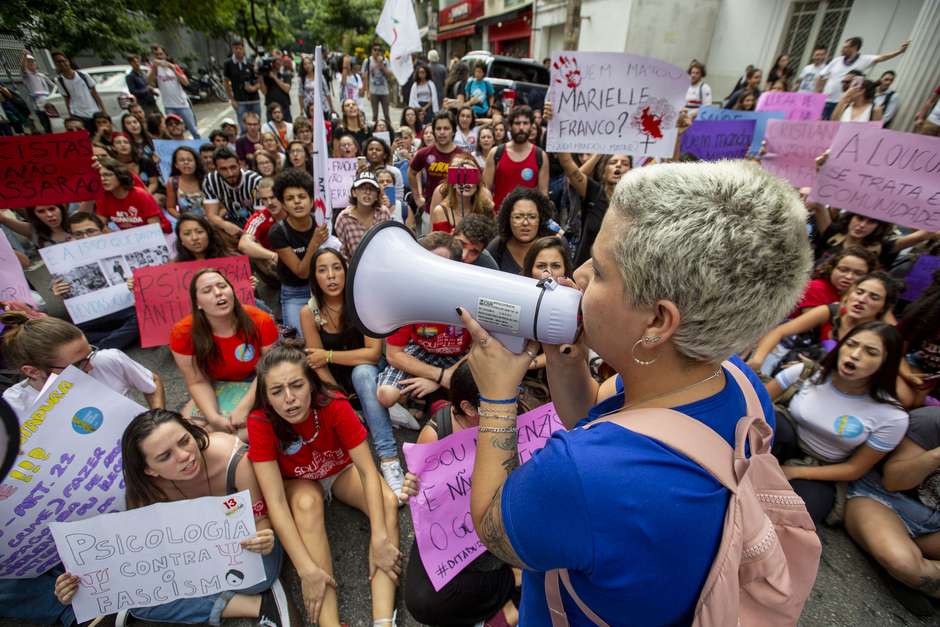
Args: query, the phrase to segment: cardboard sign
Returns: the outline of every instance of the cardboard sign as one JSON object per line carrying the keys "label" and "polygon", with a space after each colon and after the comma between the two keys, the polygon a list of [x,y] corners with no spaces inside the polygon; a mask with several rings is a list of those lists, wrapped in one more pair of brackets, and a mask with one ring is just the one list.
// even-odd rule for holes
{"label": "cardboard sign", "polygon": [[199,158],[199,147],[206,141],[202,140],[167,140],[153,139],[155,153],[159,156],[159,165],[161,180],[165,183],[170,177],[172,166],[172,157],[177,148],[183,146],[187,146],[191,148],[195,151],[197,159]]}
{"label": "cardboard sign", "polygon": [[330,158],[328,161],[329,173],[327,185],[333,209],[346,208],[349,204],[351,189],[357,173],[357,158]]}
{"label": "cardboard sign", "polygon": [[940,257],[929,255],[923,255],[918,257],[910,271],[904,279],[905,286],[905,290],[901,297],[904,300],[912,302],[918,299],[923,293],[933,282],[934,273],[940,269]]}
{"label": "cardboard sign", "polygon": [[[476,449],[477,428],[459,431],[439,441],[428,444],[403,444],[403,452],[408,470],[419,477],[419,494],[409,500],[420,558],[434,588],[437,592],[486,550],[474,529],[470,511],[470,488]],[[520,464],[528,461],[534,452],[541,449],[554,431],[563,428],[551,403],[517,417],[518,449]]]}
{"label": "cardboard sign", "polygon": [[184,598],[202,597],[224,591],[245,589],[266,580],[262,557],[243,548],[240,541],[254,536],[256,532],[249,491],[245,490],[228,496],[199,498],[153,505],[125,512],[98,516],[78,522],[52,523],[50,527],[60,557],[67,571],[82,578],[72,604],[77,620],[82,621],[136,607],[149,607]]}
{"label": "cardboard sign", "polygon": [[790,120],[812,121],[820,120],[826,101],[826,94],[811,92],[782,92],[766,91],[761,94],[756,105],[756,111],[776,111],[785,113],[785,119]]}
{"label": "cardboard sign", "polygon": [[124,490],[120,452],[122,434],[132,418],[146,409],[112,390],[71,365],[47,386],[20,427],[21,449],[14,468],[0,486],[0,578],[34,578],[60,562],[49,528],[49,523],[78,520],[125,509]]}
{"label": "cardboard sign", "polygon": [[5,234],[0,233],[0,301],[17,301],[26,303],[35,307],[36,305],[24,273],[22,266]]}
{"label": "cardboard sign", "polygon": [[77,324],[128,308],[134,305],[132,294],[127,288],[126,282],[132,275],[133,270],[140,267],[161,265],[170,262],[170,253],[159,223],[148,225],[45,247],[39,251],[54,281],[60,279],[70,283],[71,290],[64,302],[72,321]]}
{"label": "cardboard sign", "polygon": [[680,144],[680,152],[692,154],[704,161],[713,161],[723,159],[740,159],[745,157],[751,144],[756,123],[754,120],[738,120],[704,121],[695,120],[689,128],[682,134]]}
{"label": "cardboard sign", "polygon": [[756,122],[751,145],[748,151],[748,155],[756,155],[760,148],[764,135],[767,122],[772,119],[783,119],[786,115],[782,112],[772,112],[738,111],[713,107],[703,107],[698,110],[696,121],[719,120],[752,120]]}
{"label": "cardboard sign", "polygon": [[134,270],[134,305],[136,309],[142,349],[168,344],[171,330],[174,324],[192,312],[189,290],[191,279],[196,272],[204,268],[218,269],[232,283],[237,298],[242,304],[255,305],[254,291],[251,282],[251,270],[248,256],[237,256],[168,264],[155,267],[142,267]]}
{"label": "cardboard sign", "polygon": [[547,151],[552,152],[623,154],[657,157],[672,157],[677,134],[676,124],[679,112],[685,105],[688,77],[684,69],[656,59],[624,53],[582,52],[553,52],[549,98],[553,106],[553,115],[548,126]]}
{"label": "cardboard sign", "polygon": [[832,143],[829,157],[817,176],[817,183],[808,198],[813,201],[844,209],[876,219],[916,229],[924,229],[932,232],[940,230],[940,138],[874,128],[870,125],[847,123],[840,126]]}
{"label": "cardboard sign", "polygon": [[92,167],[92,148],[88,133],[80,132],[54,134],[0,137],[0,208],[7,208],[59,204],[95,199],[101,189],[100,175]]}

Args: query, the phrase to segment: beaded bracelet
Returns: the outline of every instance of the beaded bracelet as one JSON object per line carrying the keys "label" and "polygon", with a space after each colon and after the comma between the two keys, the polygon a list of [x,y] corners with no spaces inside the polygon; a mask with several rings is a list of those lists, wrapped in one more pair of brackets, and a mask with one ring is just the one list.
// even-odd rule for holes
{"label": "beaded bracelet", "polygon": [[481,426],[477,428],[479,433],[516,433],[516,429],[515,426],[511,427],[493,427]]}
{"label": "beaded bracelet", "polygon": [[485,403],[505,405],[516,404],[517,402],[518,396],[507,399],[490,399],[483,396],[479,394],[479,401]]}

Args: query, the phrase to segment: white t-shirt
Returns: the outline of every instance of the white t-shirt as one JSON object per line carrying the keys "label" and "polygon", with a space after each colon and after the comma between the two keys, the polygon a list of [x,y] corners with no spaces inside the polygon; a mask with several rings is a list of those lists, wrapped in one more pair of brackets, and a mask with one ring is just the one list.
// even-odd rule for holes
{"label": "white t-shirt", "polygon": [[475,150],[479,131],[479,127],[475,126],[470,129],[470,131],[466,134],[458,127],[456,131],[455,130],[454,142],[459,148],[469,153],[473,154]]}
{"label": "white t-shirt", "polygon": [[697,109],[703,106],[712,106],[712,93],[709,85],[700,80],[698,84],[689,86],[686,95],[686,108],[691,109]]}
{"label": "white t-shirt", "polygon": [[800,75],[800,83],[797,91],[802,92],[815,92],[816,90],[815,85],[817,77],[824,71],[826,64],[817,65],[811,64],[806,66],[805,66]]}
{"label": "white t-shirt", "polygon": [[[88,375],[123,396],[132,388],[146,394],[152,394],[156,389],[152,372],[117,349],[103,349],[95,353],[91,360],[92,368]],[[28,413],[39,396],[39,391],[30,385],[27,379],[12,386],[3,392],[3,397],[10,405],[21,421],[28,417]]]}
{"label": "white t-shirt", "polygon": [[931,112],[928,116],[928,121],[933,124],[940,126],[940,98],[934,106]]}
{"label": "white t-shirt", "polygon": [[820,75],[827,79],[823,92],[827,95],[827,102],[837,102],[843,93],[841,80],[849,71],[854,70],[864,72],[874,65],[878,55],[863,55],[859,54],[852,64],[846,65],[844,56],[840,56],[832,60],[822,71]]}
{"label": "white t-shirt", "polygon": [[[834,464],[846,460],[860,446],[864,444],[879,452],[887,453],[893,450],[902,440],[907,430],[909,420],[907,412],[889,404],[877,402],[867,395],[855,396],[847,395],[837,390],[832,384],[831,379],[820,385],[815,384],[812,378],[802,384],[800,391],[790,401],[789,410],[797,424],[798,435],[803,444],[815,455]],[[796,364],[781,371],[774,379],[785,389],[796,383],[803,368],[803,364]]]}
{"label": "white t-shirt", "polygon": [[189,108],[190,104],[177,75],[173,68],[160,65],[156,71],[157,82],[161,97],[165,108]]}
{"label": "white t-shirt", "polygon": [[[66,94],[69,98],[70,112],[73,116],[85,118],[91,118],[99,109],[99,108],[89,88],[94,86],[93,79],[76,71],[72,79],[68,79],[63,75],[59,75],[58,80],[62,81],[66,88]],[[85,77],[90,81],[90,86],[86,82]]]}

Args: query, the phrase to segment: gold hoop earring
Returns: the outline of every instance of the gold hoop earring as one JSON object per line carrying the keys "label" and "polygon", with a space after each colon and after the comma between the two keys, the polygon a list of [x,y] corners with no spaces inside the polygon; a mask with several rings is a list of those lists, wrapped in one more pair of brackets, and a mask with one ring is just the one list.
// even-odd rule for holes
{"label": "gold hoop earring", "polygon": [[662,339],[658,336],[644,336],[637,340],[634,344],[631,350],[631,355],[633,359],[638,365],[643,366],[651,365],[656,362],[657,358],[653,358],[652,360],[645,360],[639,359],[636,355],[636,350],[639,345],[644,342],[655,343]]}

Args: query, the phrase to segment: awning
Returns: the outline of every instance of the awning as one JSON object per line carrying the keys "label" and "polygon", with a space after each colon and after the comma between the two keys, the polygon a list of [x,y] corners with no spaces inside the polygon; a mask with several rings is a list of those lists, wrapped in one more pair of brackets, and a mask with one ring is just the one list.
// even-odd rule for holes
{"label": "awning", "polygon": [[501,21],[508,21],[526,14],[531,15],[532,11],[531,2],[527,4],[507,10],[501,13],[493,15],[487,15],[477,21],[475,25],[482,27],[497,23]]}
{"label": "awning", "polygon": [[439,42],[460,37],[471,36],[476,32],[476,24],[472,24],[467,26],[443,32],[439,32],[436,40]]}

